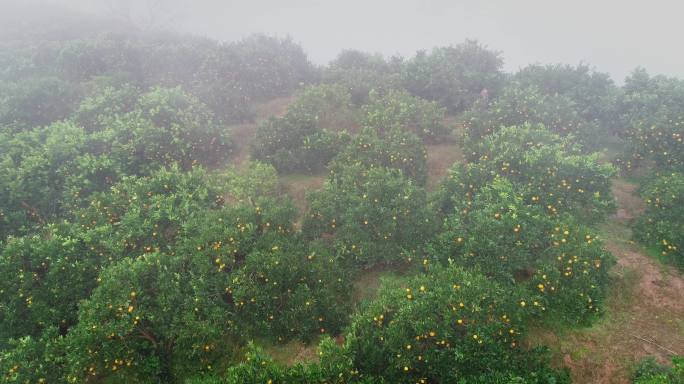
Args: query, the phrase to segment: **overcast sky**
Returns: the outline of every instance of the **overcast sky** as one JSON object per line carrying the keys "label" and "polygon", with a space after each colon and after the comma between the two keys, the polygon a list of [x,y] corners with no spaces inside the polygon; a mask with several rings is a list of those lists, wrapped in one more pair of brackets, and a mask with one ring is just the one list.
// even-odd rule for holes
{"label": "overcast sky", "polygon": [[[609,72],[619,82],[639,64],[652,73],[684,77],[684,1],[674,0],[563,0],[247,0],[146,0],[162,4],[168,11],[170,3],[181,3],[170,26],[178,30],[224,40],[234,40],[253,33],[289,36],[301,44],[314,62],[323,64],[332,59],[341,49],[352,48],[389,55],[398,53],[407,56],[420,49],[459,43],[467,38],[476,39],[491,48],[503,52],[507,70],[513,71],[529,63],[589,63],[601,71]],[[44,0],[62,2],[79,9],[92,9],[95,2],[138,3],[143,0]]]}

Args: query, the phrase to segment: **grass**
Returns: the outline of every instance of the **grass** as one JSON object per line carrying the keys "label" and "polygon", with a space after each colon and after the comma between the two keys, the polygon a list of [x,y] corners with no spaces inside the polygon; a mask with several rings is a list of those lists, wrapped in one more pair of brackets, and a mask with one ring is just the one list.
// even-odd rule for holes
{"label": "grass", "polygon": [[306,199],[306,194],[313,190],[320,189],[323,185],[328,175],[325,173],[314,175],[293,174],[287,175],[280,175],[279,178],[280,185],[283,191],[290,197],[297,208],[300,215],[304,215],[306,212],[308,207],[308,203]]}
{"label": "grass", "polygon": [[608,374],[614,382],[624,382],[631,371],[634,360],[630,357],[616,352],[616,347],[622,342],[629,342],[629,336],[625,335],[622,325],[628,323],[631,316],[630,312],[634,301],[632,294],[638,285],[639,275],[634,270],[620,271],[613,270],[606,304],[607,312],[590,326],[585,327],[560,323],[543,322],[531,325],[526,341],[529,346],[546,345],[552,352],[554,366],[568,366],[571,370],[574,382],[581,383],[604,382],[597,379],[597,372],[608,369],[612,372]]}
{"label": "grass", "polygon": [[317,336],[311,343],[307,344],[297,340],[293,340],[285,343],[277,343],[266,341],[254,342],[262,347],[267,354],[269,356],[276,362],[285,366],[292,366],[301,363],[303,364],[317,362],[319,357],[318,338]]}
{"label": "grass", "polygon": [[447,176],[449,169],[457,162],[462,162],[464,158],[461,147],[455,143],[447,143],[445,144],[436,144],[427,146],[428,157],[427,160],[428,178],[427,180],[426,189],[430,191],[435,189],[435,188],[443,178]]}
{"label": "grass", "polygon": [[380,265],[360,273],[353,282],[353,288],[352,301],[357,307],[361,305],[365,302],[374,300],[377,296],[380,287],[385,280],[391,280],[400,279],[402,272],[384,265]]}

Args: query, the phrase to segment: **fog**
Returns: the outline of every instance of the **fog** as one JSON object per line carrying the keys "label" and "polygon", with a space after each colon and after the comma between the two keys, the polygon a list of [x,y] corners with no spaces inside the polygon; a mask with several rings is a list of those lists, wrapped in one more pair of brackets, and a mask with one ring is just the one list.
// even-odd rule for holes
{"label": "fog", "polygon": [[[318,0],[252,0],[248,1],[202,0],[133,1],[127,0],[43,0],[41,4],[60,4],[88,14],[126,16],[130,13],[137,24],[146,28],[165,28],[225,40],[235,40],[252,33],[289,36],[301,44],[315,63],[323,64],[332,59],[341,49],[352,48],[389,55],[398,54],[406,56],[420,49],[459,43],[467,38],[476,39],[491,48],[503,52],[506,70],[512,71],[531,63],[589,63],[598,70],[609,72],[618,83],[637,66],[644,66],[649,72],[684,77],[684,52],[680,49],[684,26],[679,20],[684,10],[684,3],[670,0],[656,0],[649,2],[608,0],[599,1],[583,0],[570,1],[512,0],[469,1],[463,0],[373,0],[322,1]],[[19,1],[1,0],[5,6]]]}

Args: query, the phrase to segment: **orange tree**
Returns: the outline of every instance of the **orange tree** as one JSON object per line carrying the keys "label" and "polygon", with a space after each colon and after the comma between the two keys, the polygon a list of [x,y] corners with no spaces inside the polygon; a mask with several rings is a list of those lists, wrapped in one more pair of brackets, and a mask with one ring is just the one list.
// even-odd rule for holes
{"label": "orange tree", "polygon": [[5,383],[41,383],[64,382],[62,371],[63,358],[64,354],[58,331],[54,326],[44,330],[42,334],[38,337],[25,336],[17,339],[12,339],[0,348],[0,378]]}
{"label": "orange tree", "polygon": [[10,340],[28,336],[39,338],[44,330],[53,327],[63,334],[76,322],[76,310],[79,301],[87,296],[95,286],[97,276],[103,261],[101,256],[91,251],[82,240],[62,231],[48,229],[46,237],[37,235],[17,238],[10,238],[2,250],[0,260],[0,292],[3,296],[0,307],[0,347]]}
{"label": "orange tree", "polygon": [[90,297],[79,306],[79,323],[71,329],[67,337],[67,378],[72,381],[86,382],[104,377],[123,381],[172,380],[188,369],[198,370],[198,365],[206,367],[221,353],[230,348],[230,343],[217,343],[233,330],[230,306],[222,300],[222,295],[228,278],[212,271],[213,265],[202,258],[196,258],[188,254],[173,254],[152,252],[138,257],[125,259],[108,268],[101,274],[98,286]]}
{"label": "orange tree", "polygon": [[119,178],[123,171],[122,165],[105,154],[93,154],[90,150],[91,143],[83,130],[70,122],[59,122],[46,127],[18,133],[12,136],[0,134],[0,236],[3,238],[10,234],[22,234],[30,232],[50,221],[63,216],[70,210],[78,206],[89,194],[107,189]]}
{"label": "orange tree", "polygon": [[306,244],[292,229],[295,213],[291,206],[271,199],[260,199],[256,206],[249,205],[219,211],[189,223],[191,227],[199,229],[184,241],[181,249],[203,256],[206,261],[212,264],[216,272],[226,275],[229,279],[224,282],[223,291],[224,300],[232,304],[243,335],[265,337],[281,341],[297,338],[307,341],[316,334],[335,334],[346,324],[349,296],[349,277],[339,266],[337,261],[326,248],[316,244]]}
{"label": "orange tree", "polygon": [[541,65],[535,64],[524,67],[514,75],[514,80],[524,87],[533,86],[538,88],[540,92],[546,95],[562,95],[572,100],[579,115],[591,122],[598,122],[602,126],[615,128],[619,92],[609,74],[595,71],[589,65],[581,64],[576,66],[566,65]]}
{"label": "orange tree", "polygon": [[684,163],[684,81],[662,76],[649,76],[643,69],[639,69],[626,79],[621,107],[623,116],[623,124],[627,126],[625,134],[629,144],[624,159],[620,159],[623,166],[629,170],[637,166],[645,160],[654,162],[659,169],[681,169]]}
{"label": "orange tree", "polygon": [[352,102],[352,96],[349,90],[339,84],[318,84],[305,87],[295,94],[296,99],[288,108],[288,112],[301,114],[306,113],[314,116],[318,127],[334,131],[346,130],[353,131],[359,124],[359,111]]}
{"label": "orange tree", "polygon": [[585,227],[568,215],[549,215],[543,207],[525,200],[523,192],[505,179],[498,178],[489,184],[481,186],[465,209],[456,209],[445,218],[442,231],[431,247],[431,255],[444,264],[452,262],[471,270],[480,271],[492,280],[509,289],[522,289],[526,296],[520,304],[530,308],[531,313],[539,314],[546,313],[553,318],[572,323],[586,322],[602,310],[605,291],[608,284],[608,271],[613,263],[613,256],[604,249],[598,237]]}
{"label": "orange tree", "polygon": [[344,50],[322,71],[322,80],[326,83],[335,84],[349,90],[353,104],[357,106],[367,103],[371,90],[386,91],[400,88],[400,72],[404,61],[399,57],[388,60],[378,54],[370,54],[354,50]]}
{"label": "orange tree", "polygon": [[349,264],[359,267],[367,267],[380,262],[393,263],[412,260],[431,236],[436,224],[434,217],[427,205],[426,192],[407,178],[400,171],[381,167],[367,169],[358,165],[351,165],[333,172],[323,189],[309,194],[309,210],[303,226],[303,231],[308,238],[330,237],[338,254]]}
{"label": "orange tree", "polygon": [[[283,117],[278,118],[272,117],[257,128],[256,135],[252,149],[252,155],[257,160],[271,164],[280,172],[302,172],[313,173],[323,170],[328,163],[350,139],[345,132],[336,132],[324,126],[340,118],[344,120],[348,110],[340,116],[335,109],[340,107],[327,103],[328,100],[337,101],[347,100],[349,96],[341,87],[313,87],[304,92]],[[325,94],[323,98],[311,96],[321,93]]]}
{"label": "orange tree", "polygon": [[649,247],[655,249],[664,257],[680,267],[684,267],[684,214],[683,210],[684,196],[684,176],[680,173],[673,173],[669,175],[661,176],[642,187],[642,195],[647,204],[646,212],[639,217],[634,226],[634,237]]}
{"label": "orange tree", "polygon": [[130,112],[120,116],[116,114],[110,116],[107,122],[108,129],[102,132],[100,137],[104,142],[111,141],[111,155],[125,165],[129,174],[149,174],[150,171],[173,162],[180,163],[185,170],[196,164],[208,166],[219,164],[230,154],[231,145],[226,133],[214,121],[214,116],[208,108],[194,97],[177,88],[157,88],[140,96],[134,109]]}
{"label": "orange tree", "polygon": [[350,382],[360,381],[368,377],[385,380],[380,382],[406,383],[455,382],[509,382],[517,380],[530,383],[569,382],[567,374],[549,368],[547,355],[542,350],[527,350],[520,345],[524,332],[523,318],[529,310],[517,303],[526,299],[525,294],[503,289],[480,275],[467,273],[453,264],[446,267],[429,266],[427,272],[397,284],[383,286],[377,299],[356,315],[346,336],[344,352],[351,360]]}
{"label": "orange tree", "polygon": [[497,177],[504,177],[516,185],[527,203],[538,205],[551,214],[570,213],[588,222],[599,221],[615,209],[610,180],[614,173],[613,166],[598,163],[596,154],[589,155],[583,154],[577,146],[572,144],[572,138],[563,138],[546,130],[543,126],[527,124],[519,127],[507,127],[477,143],[473,143],[466,147],[470,158],[476,161],[465,165],[456,164],[443,184],[437,200],[443,212],[449,211],[457,204],[461,210],[467,210],[471,199],[480,187]]}
{"label": "orange tree", "polygon": [[579,113],[578,108],[573,100],[562,94],[546,94],[542,92],[534,85],[522,86],[514,81],[504,88],[499,96],[489,103],[481,102],[477,103],[464,115],[465,139],[467,145],[473,145],[485,137],[498,131],[503,127],[522,125],[526,123],[535,124],[542,124],[551,131],[564,136],[570,134],[575,135],[575,139],[585,144],[593,144],[592,140],[596,133],[596,124],[588,121]]}
{"label": "orange tree", "polygon": [[352,139],[330,163],[329,168],[332,174],[336,174],[349,165],[358,165],[367,169],[383,167],[401,170],[404,175],[421,185],[425,184],[427,177],[427,152],[425,146],[415,134],[398,129],[394,129],[384,134],[380,134],[371,128],[366,128],[363,132]]}
{"label": "orange tree", "polygon": [[367,127],[371,127],[379,133],[385,133],[398,129],[410,132],[420,137],[424,140],[433,142],[444,138],[449,135],[449,130],[443,122],[447,110],[435,102],[431,102],[412,95],[405,91],[391,91],[383,93],[373,90],[370,94],[368,103],[362,107],[364,115],[362,124]]}
{"label": "orange tree", "polygon": [[[230,144],[226,135],[213,121],[211,113],[191,96],[177,89],[156,89],[136,98],[132,110],[128,111],[129,91],[113,95],[105,90],[102,101],[86,99],[74,120],[84,123],[86,130],[69,121],[53,123],[48,127],[38,128],[13,134],[1,133],[0,148],[0,235],[21,234],[54,220],[81,206],[91,194],[107,190],[124,175],[147,175],[164,166],[177,163],[186,170],[197,164],[211,166],[223,161],[230,154]],[[108,100],[127,99],[118,105],[105,106]]]}
{"label": "orange tree", "polygon": [[503,79],[501,71],[503,61],[499,53],[488,49],[475,41],[467,41],[456,46],[435,48],[430,52],[420,51],[413,57],[404,63],[401,74],[401,83],[403,87],[413,94],[424,99],[436,101],[446,108],[451,112],[462,112],[469,108],[480,97],[482,89],[486,89],[494,95],[500,87]]}
{"label": "orange tree", "polygon": [[82,100],[70,118],[75,123],[89,133],[104,130],[113,118],[118,115],[122,115],[131,112],[135,107],[141,94],[140,90],[134,86],[130,85],[122,85],[117,87],[113,86],[105,86],[92,92]]}
{"label": "orange tree", "polygon": [[16,132],[27,129],[45,126],[68,117],[77,104],[80,96],[80,89],[78,84],[67,82],[55,76],[43,76],[37,74],[32,77],[24,78],[19,81],[15,78],[9,78],[0,85],[0,126],[9,131]]}

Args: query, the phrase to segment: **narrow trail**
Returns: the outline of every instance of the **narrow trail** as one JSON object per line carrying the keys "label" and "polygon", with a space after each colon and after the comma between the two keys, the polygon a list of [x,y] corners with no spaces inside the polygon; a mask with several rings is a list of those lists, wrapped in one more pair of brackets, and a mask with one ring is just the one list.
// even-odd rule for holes
{"label": "narrow trail", "polygon": [[618,211],[599,228],[606,247],[617,257],[617,263],[611,272],[612,278],[605,316],[590,328],[560,331],[535,330],[534,339],[552,347],[565,365],[571,369],[574,383],[604,383],[617,384],[630,383],[631,372],[636,362],[645,357],[651,356],[661,363],[668,363],[673,354],[684,355],[684,277],[675,268],[663,265],[648,255],[631,240],[630,222],[644,211],[643,203],[636,193],[636,185],[617,179],[612,186],[618,205]]}

